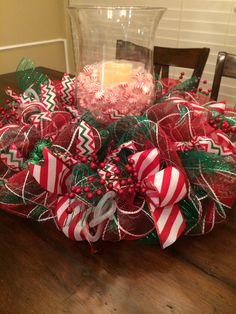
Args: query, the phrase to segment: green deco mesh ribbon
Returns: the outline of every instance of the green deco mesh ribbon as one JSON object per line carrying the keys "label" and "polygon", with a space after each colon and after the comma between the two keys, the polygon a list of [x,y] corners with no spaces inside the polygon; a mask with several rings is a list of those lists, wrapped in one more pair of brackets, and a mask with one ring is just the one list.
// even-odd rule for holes
{"label": "green deco mesh ribbon", "polygon": [[234,163],[230,163],[230,158],[218,156],[219,155],[211,154],[206,152],[200,151],[187,151],[189,152],[179,153],[181,160],[186,172],[188,172],[189,178],[190,180],[194,178],[199,175],[200,175],[200,172],[208,173],[212,173],[223,172],[226,174],[228,173],[231,175],[236,175],[236,164]]}
{"label": "green deco mesh ribbon", "polygon": [[43,73],[38,70],[36,70],[33,62],[26,58],[23,58],[20,62],[17,68],[16,73],[16,80],[19,87],[24,91],[30,87],[34,87],[33,88],[38,94],[41,83],[42,84],[46,84],[48,83],[48,79]]}
{"label": "green deco mesh ribbon", "polygon": [[[191,198],[186,197],[185,199],[179,202],[183,214],[186,222],[186,231],[190,230],[193,226],[195,222],[199,220],[198,226],[195,230],[191,231],[192,234],[196,233],[200,233],[200,229],[202,221],[205,217],[209,205],[213,202],[217,213],[222,218],[229,207],[226,206],[228,194],[233,195],[236,190],[235,184],[236,168],[236,164],[232,161],[231,157],[224,157],[201,151],[179,152],[180,158],[186,172],[191,185],[191,189],[192,193]],[[197,206],[199,200],[201,200],[202,212],[201,217],[198,217],[199,209]],[[221,199],[218,198],[218,194],[221,195]]]}
{"label": "green deco mesh ribbon", "polygon": [[37,164],[40,160],[43,160],[43,147],[51,148],[51,144],[50,140],[44,139],[39,141],[35,144],[35,145],[33,150],[30,152],[29,157],[27,161],[29,163]]}

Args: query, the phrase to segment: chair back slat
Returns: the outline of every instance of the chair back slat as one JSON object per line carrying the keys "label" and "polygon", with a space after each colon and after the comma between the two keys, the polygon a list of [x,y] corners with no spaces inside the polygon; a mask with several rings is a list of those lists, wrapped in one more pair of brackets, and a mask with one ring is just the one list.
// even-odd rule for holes
{"label": "chair back slat", "polygon": [[231,78],[236,78],[236,55],[231,54],[227,54],[226,58],[223,72],[223,76],[225,76]]}
{"label": "chair back slat", "polygon": [[162,77],[169,77],[169,65],[163,65],[161,66],[162,70]]}
{"label": "chair back slat", "polygon": [[217,60],[215,70],[212,87],[211,97],[213,100],[217,100],[220,88],[221,82],[222,77],[234,78],[235,80],[236,76],[236,55],[227,53],[228,52],[219,52],[217,58]]}
{"label": "chair back slat", "polygon": [[[155,46],[153,54],[153,64],[155,75],[162,78],[169,78],[169,66],[187,68],[193,69],[192,76],[201,77],[203,71],[209,54],[210,50],[209,48],[172,48]],[[116,59],[123,59],[135,61],[143,61],[145,64],[145,60],[151,56],[152,58],[152,51],[145,47],[137,45],[131,42],[122,40],[118,40],[116,47]],[[196,82],[194,87],[198,86],[199,82]]]}
{"label": "chair back slat", "polygon": [[201,77],[209,54],[210,50],[209,48],[176,48],[162,47],[154,46],[154,54],[153,61],[154,65],[161,65],[161,71],[157,74],[161,74],[161,78],[169,77],[169,73],[164,69],[167,65],[169,66],[186,68],[193,69],[192,76]]}
{"label": "chair back slat", "polygon": [[132,61],[139,61],[145,63],[145,61],[149,59],[149,56],[151,56],[151,50],[147,48],[133,43],[128,41],[118,40],[117,39],[116,48],[116,59],[124,59]]}

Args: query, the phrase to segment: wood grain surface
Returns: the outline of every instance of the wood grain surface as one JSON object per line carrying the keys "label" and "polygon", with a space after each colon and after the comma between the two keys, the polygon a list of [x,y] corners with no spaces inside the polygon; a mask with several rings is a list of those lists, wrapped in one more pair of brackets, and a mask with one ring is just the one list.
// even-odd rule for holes
{"label": "wood grain surface", "polygon": [[[147,245],[139,241],[112,243],[98,243],[98,253],[91,254],[89,244],[70,241],[57,229],[53,222],[40,223],[17,217],[1,211],[0,216],[0,313],[7,314],[26,314],[30,313],[45,314],[62,314],[117,313],[126,314],[179,313],[183,314],[208,313],[236,313],[236,214],[234,209],[229,212],[228,221],[218,226],[208,235],[197,237],[182,237],[173,245],[165,250],[160,249],[158,244]],[[14,74],[0,75],[0,87],[7,83],[15,88]],[[1,100],[4,95],[0,92]]]}

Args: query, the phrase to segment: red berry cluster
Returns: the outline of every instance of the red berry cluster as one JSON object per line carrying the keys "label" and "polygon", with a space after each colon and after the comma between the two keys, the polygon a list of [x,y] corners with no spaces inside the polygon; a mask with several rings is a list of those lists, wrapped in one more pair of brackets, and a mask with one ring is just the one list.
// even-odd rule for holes
{"label": "red berry cluster", "polygon": [[220,115],[216,116],[216,117],[209,120],[209,124],[214,128],[216,129],[220,129],[225,132],[231,132],[235,133],[236,132],[236,128],[234,125],[232,128],[227,120],[224,120],[224,116]]}
{"label": "red berry cluster", "polygon": [[123,193],[128,192],[130,194],[135,193],[133,192],[144,194],[146,191],[146,187],[142,186],[141,187],[141,183],[138,179],[138,174],[134,167],[134,160],[132,159],[128,159],[128,163],[124,166],[125,170],[125,175],[122,177],[118,178],[119,183],[120,185],[120,189],[116,192],[120,195],[125,194]]}
{"label": "red berry cluster", "polygon": [[15,122],[19,121],[20,118],[19,117],[17,114],[18,105],[14,102],[11,102],[11,101],[7,99],[6,102],[6,106],[4,107],[0,107],[0,127],[1,127],[5,124],[11,121],[11,122],[15,121]]}
{"label": "red berry cluster", "polygon": [[[197,89],[198,91],[199,92],[206,95],[207,97],[210,94],[211,90],[209,87],[206,91],[205,90],[204,92],[202,87],[200,87]],[[202,77],[199,77],[193,82],[197,85],[200,81],[203,84],[207,84],[207,80],[203,79],[202,81],[201,78]],[[179,76],[179,78],[181,81],[184,77],[185,73],[183,72],[181,72]],[[196,92],[196,88],[194,85],[193,88],[189,91],[193,92]]]}
{"label": "red berry cluster", "polygon": [[[205,90],[204,91],[202,87],[199,87],[198,90],[198,92],[207,96],[209,96],[210,92],[211,94],[212,89],[210,88],[209,88]],[[207,80],[203,79],[202,78],[201,83],[205,85],[206,83],[207,85]],[[200,78],[197,79],[200,81]]]}
{"label": "red berry cluster", "polygon": [[[102,162],[98,162],[97,155],[93,155],[89,157],[83,156],[78,158],[80,162],[88,164],[91,169],[96,170],[100,169],[106,171],[105,179],[97,177],[97,172],[95,176],[90,176],[86,178],[86,185],[78,186],[80,185],[73,185],[71,188],[69,193],[67,194],[70,199],[74,199],[76,195],[82,194],[89,201],[95,197],[99,197],[103,195],[107,190],[114,190],[114,181],[118,182],[120,187],[117,191],[116,189],[117,194],[122,195],[126,193],[130,194],[137,193],[145,194],[146,190],[146,187],[142,186],[140,181],[137,178],[138,174],[134,167],[134,160],[128,158],[128,162],[125,164],[122,163],[119,156],[116,156],[109,160],[109,164],[111,162],[117,166],[117,169],[112,173],[105,170],[107,159]],[[95,182],[99,183],[100,187],[94,190]]]}
{"label": "red berry cluster", "polygon": [[[68,197],[72,199],[77,195],[83,193],[83,196],[87,198],[89,200],[93,199],[95,193],[97,196],[101,196],[103,193],[102,189],[98,189],[94,191],[95,190],[91,188],[91,183],[96,179],[92,176],[90,176],[86,178],[86,181],[87,185],[83,185],[79,186],[80,185],[75,185],[71,186],[71,189],[69,193],[68,192]],[[88,164],[89,168],[93,170],[97,170],[97,169],[102,167],[101,162],[100,165],[97,161],[97,156],[94,154],[88,157],[84,156],[78,156],[77,160],[81,163],[83,163]]]}

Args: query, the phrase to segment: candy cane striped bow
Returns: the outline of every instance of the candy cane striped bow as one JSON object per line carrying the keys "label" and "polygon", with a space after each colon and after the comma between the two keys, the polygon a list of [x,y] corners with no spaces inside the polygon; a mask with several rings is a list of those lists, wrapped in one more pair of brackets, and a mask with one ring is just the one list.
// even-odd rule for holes
{"label": "candy cane striped bow", "polygon": [[142,185],[147,187],[146,196],[146,201],[153,219],[160,242],[163,248],[167,247],[176,241],[185,228],[185,222],[179,207],[177,203],[184,198],[187,192],[184,175],[176,168],[172,166],[167,167],[160,171],[160,151],[156,148],[151,149],[136,153],[128,157],[134,161],[134,167],[138,174],[138,179],[142,181]]}
{"label": "candy cane striped bow", "polygon": [[[90,207],[87,206],[77,198],[71,202],[67,196],[60,196],[55,211],[57,217],[57,221],[58,225],[67,237],[73,240],[81,241],[85,239],[89,242],[94,242],[98,241],[101,237],[104,229],[104,225],[108,220],[112,218],[116,210],[116,204],[115,197],[116,193],[114,191],[110,191],[103,195],[103,196],[95,207],[92,206]],[[71,212],[67,212],[69,207],[72,209]],[[91,228],[94,229],[92,233],[90,232]]]}

